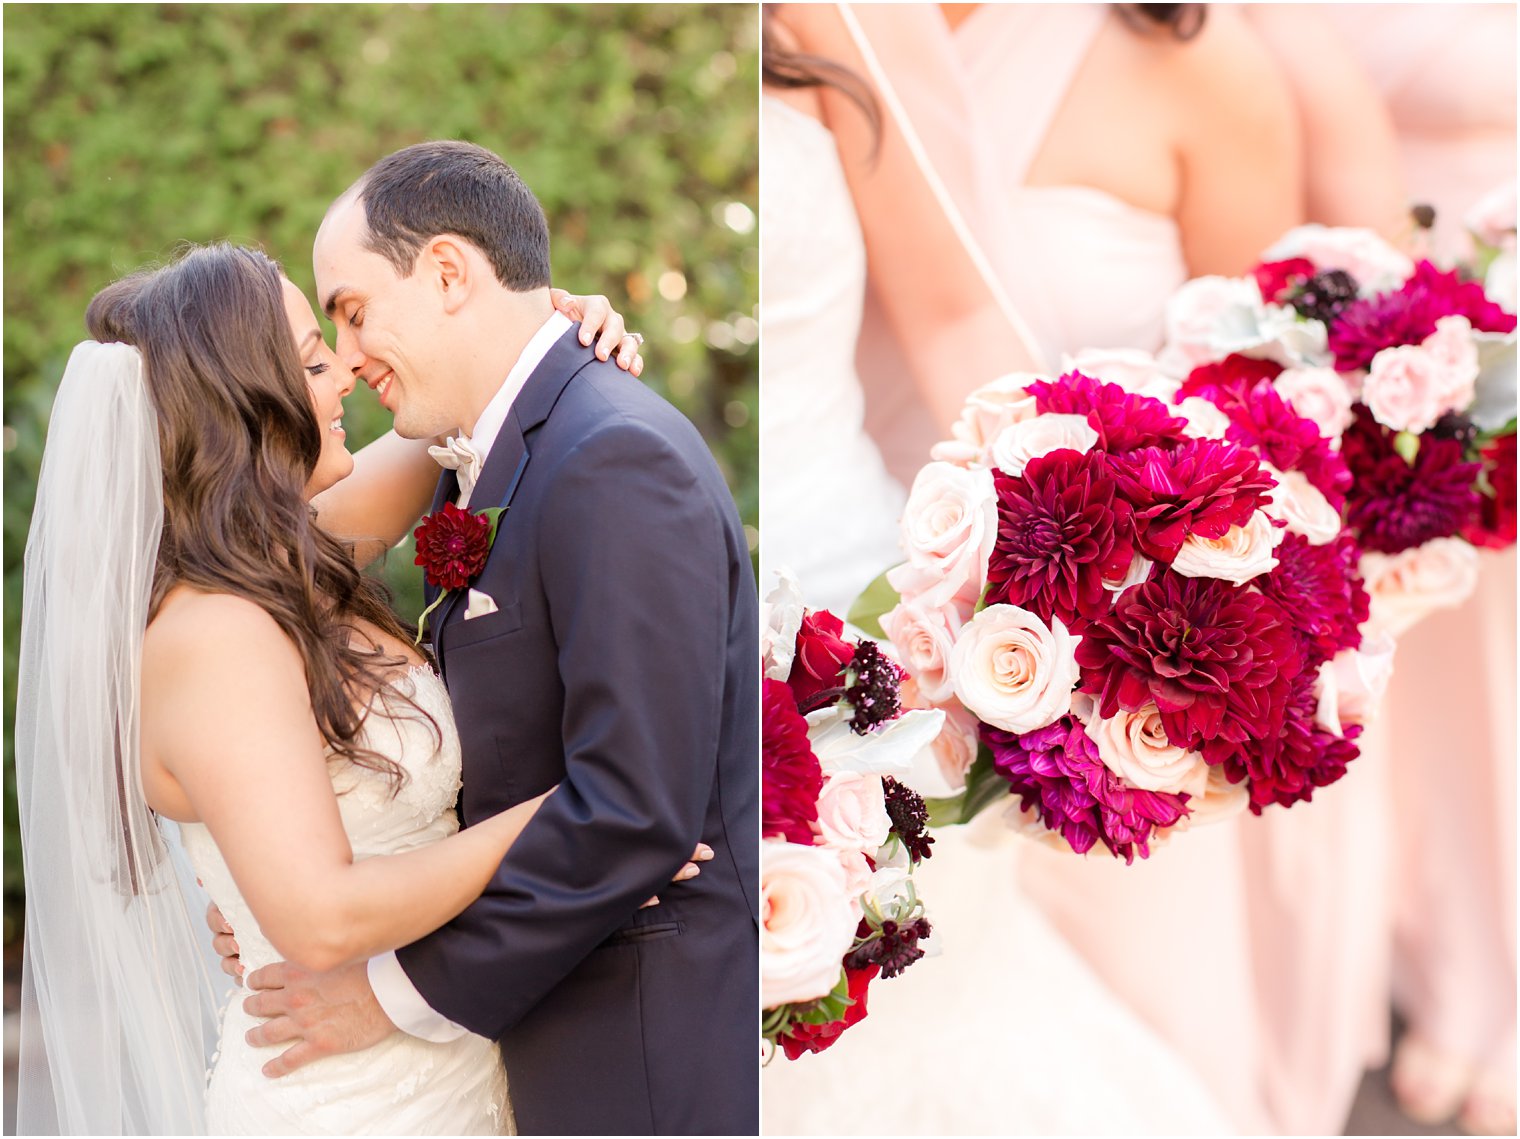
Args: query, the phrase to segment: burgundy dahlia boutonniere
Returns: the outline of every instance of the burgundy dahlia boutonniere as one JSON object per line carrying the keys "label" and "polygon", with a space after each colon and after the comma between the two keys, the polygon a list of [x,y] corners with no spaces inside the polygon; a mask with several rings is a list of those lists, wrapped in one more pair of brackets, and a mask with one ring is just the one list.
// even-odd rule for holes
{"label": "burgundy dahlia boutonniere", "polygon": [[463,509],[452,503],[445,503],[440,510],[425,517],[414,532],[417,550],[415,564],[424,568],[426,581],[441,590],[439,596],[419,617],[418,641],[420,641],[427,617],[452,592],[468,588],[484,569],[494,540],[502,508],[496,507],[474,512]]}

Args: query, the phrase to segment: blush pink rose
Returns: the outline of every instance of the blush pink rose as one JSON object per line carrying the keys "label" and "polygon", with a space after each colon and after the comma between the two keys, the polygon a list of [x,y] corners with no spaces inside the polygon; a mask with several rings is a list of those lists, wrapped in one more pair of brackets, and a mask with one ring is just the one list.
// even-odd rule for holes
{"label": "blush pink rose", "polygon": [[1421,432],[1434,425],[1444,411],[1442,392],[1445,376],[1437,361],[1422,346],[1402,345],[1383,349],[1374,356],[1362,387],[1361,398],[1378,422],[1395,431]]}
{"label": "blush pink rose", "polygon": [[1269,503],[1262,508],[1267,517],[1284,521],[1287,533],[1301,534],[1312,545],[1322,545],[1336,539],[1341,531],[1341,517],[1321,492],[1299,471],[1282,472],[1264,462],[1262,466],[1276,481]]}
{"label": "blush pink rose", "polygon": [[1451,315],[1437,319],[1435,331],[1423,341],[1421,346],[1437,365],[1437,398],[1443,412],[1460,412],[1469,407],[1475,399],[1476,381],[1480,370],[1478,350],[1470,321],[1463,315]]}
{"label": "blush pink rose", "polygon": [[1396,640],[1386,632],[1364,637],[1361,648],[1343,650],[1321,666],[1316,679],[1315,693],[1318,699],[1316,722],[1326,730],[1338,736],[1343,736],[1345,726],[1365,725],[1377,711],[1393,672]]}
{"label": "blush pink rose", "polygon": [[992,466],[1010,475],[1022,475],[1026,465],[1032,460],[1057,450],[1067,449],[1086,454],[1097,444],[1099,437],[1085,415],[1051,413],[1010,425],[994,440],[989,457]]}
{"label": "blush pink rose", "polygon": [[1182,830],[1201,825],[1208,825],[1224,821],[1244,811],[1249,803],[1249,791],[1246,782],[1230,783],[1222,765],[1208,766],[1208,777],[1203,794],[1199,798],[1190,799],[1187,805],[1189,812],[1171,831]]}
{"label": "blush pink rose", "polygon": [[966,469],[943,462],[931,462],[921,469],[915,479],[901,521],[902,544],[909,561],[889,574],[888,581],[902,596],[914,598],[927,607],[942,607],[958,602],[974,604],[985,586],[988,562],[996,535],[996,502],[992,473],[986,469]]}
{"label": "blush pink rose", "polygon": [[895,650],[895,657],[907,670],[928,704],[936,704],[952,698],[953,686],[949,671],[949,657],[962,622],[954,607],[928,607],[918,599],[902,601],[880,618],[880,624]]}
{"label": "blush pink rose", "polygon": [[841,974],[843,957],[851,948],[858,919],[837,851],[771,839],[761,841],[760,953],[761,1001],[766,1008],[823,997],[833,989]]}
{"label": "blush pink rose", "polygon": [[1299,416],[1308,419],[1317,425],[1322,436],[1332,440],[1332,445],[1338,447],[1340,436],[1354,421],[1352,393],[1344,378],[1330,367],[1301,367],[1285,369],[1273,382],[1273,386]]}
{"label": "blush pink rose", "polygon": [[1046,726],[1070,710],[1072,690],[1080,675],[1073,653],[1081,638],[1072,636],[1057,617],[1047,626],[1037,615],[1017,606],[1003,604],[988,606],[964,626],[951,656],[956,695],[963,705],[985,723],[1018,733]]}
{"label": "blush pink rose", "polygon": [[1209,539],[1196,534],[1190,534],[1171,563],[1172,571],[1188,577],[1206,577],[1227,580],[1240,585],[1275,568],[1278,563],[1274,553],[1286,531],[1276,526],[1263,510],[1256,510],[1244,526],[1232,526],[1219,539]]}
{"label": "blush pink rose", "polygon": [[1094,699],[1079,693],[1072,703],[1075,713],[1083,720],[1105,766],[1130,785],[1143,790],[1171,793],[1185,793],[1196,798],[1206,792],[1209,766],[1200,754],[1173,744],[1167,738],[1157,706],[1149,701],[1137,711],[1120,710],[1114,717],[1105,719],[1097,714]]}
{"label": "blush pink rose", "polygon": [[822,844],[838,850],[852,850],[873,854],[885,843],[890,833],[891,822],[886,811],[882,776],[856,771],[836,771],[825,778],[818,800],[818,827]]}
{"label": "blush pink rose", "polygon": [[1439,538],[1393,555],[1367,552],[1362,555],[1359,568],[1371,600],[1371,614],[1366,627],[1369,632],[1385,632],[1398,636],[1435,610],[1455,607],[1463,603],[1476,588],[1479,562],[1476,548],[1459,538]]}

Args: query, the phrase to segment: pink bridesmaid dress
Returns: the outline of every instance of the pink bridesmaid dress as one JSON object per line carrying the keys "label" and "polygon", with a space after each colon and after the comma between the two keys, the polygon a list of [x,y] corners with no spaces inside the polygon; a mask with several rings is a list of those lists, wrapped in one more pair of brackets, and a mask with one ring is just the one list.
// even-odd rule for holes
{"label": "pink bridesmaid dress", "polygon": [[[1435,1048],[1508,1079],[1513,1107],[1516,1022],[1516,833],[1516,555],[1484,551],[1477,592],[1462,608],[1433,614],[1402,638],[1377,744],[1392,768],[1397,828],[1395,994],[1412,1030]],[[1387,101],[1397,129],[1404,177],[1412,199],[1436,206],[1436,257],[1461,256],[1467,249],[1462,216],[1484,194],[1516,178],[1516,7],[1512,4],[1338,5],[1333,14]]]}

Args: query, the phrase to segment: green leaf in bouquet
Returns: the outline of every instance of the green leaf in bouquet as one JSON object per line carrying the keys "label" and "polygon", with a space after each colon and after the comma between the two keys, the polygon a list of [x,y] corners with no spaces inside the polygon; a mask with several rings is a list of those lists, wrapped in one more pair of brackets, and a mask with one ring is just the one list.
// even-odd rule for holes
{"label": "green leaf in bouquet", "polygon": [[874,638],[885,639],[886,635],[880,624],[880,618],[899,603],[899,595],[887,581],[887,570],[871,582],[850,607],[847,617],[848,622]]}
{"label": "green leaf in bouquet", "polygon": [[980,744],[976,759],[968,770],[965,789],[956,796],[925,800],[931,828],[968,823],[984,809],[1002,800],[1009,792],[1009,786],[995,770],[990,749],[984,744]]}
{"label": "green leaf in bouquet", "polygon": [[1517,414],[1517,355],[1515,334],[1474,332],[1473,337],[1478,349],[1479,372],[1475,385],[1475,398],[1467,413],[1480,432],[1502,435],[1511,430]]}

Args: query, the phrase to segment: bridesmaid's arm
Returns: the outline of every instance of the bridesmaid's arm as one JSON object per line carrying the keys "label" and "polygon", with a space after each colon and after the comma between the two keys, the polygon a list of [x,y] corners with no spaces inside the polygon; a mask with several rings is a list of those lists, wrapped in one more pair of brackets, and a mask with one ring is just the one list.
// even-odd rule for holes
{"label": "bridesmaid's arm", "polygon": [[1174,54],[1174,64],[1163,77],[1179,107],[1182,187],[1177,216],[1189,275],[1244,274],[1274,240],[1304,220],[1302,141],[1290,88],[1265,46],[1235,7],[1210,4],[1201,34]]}
{"label": "bridesmaid's arm", "polygon": [[1376,229],[1389,238],[1403,238],[1409,225],[1393,123],[1379,92],[1330,19],[1312,5],[1267,4],[1246,6],[1243,11],[1279,64],[1291,88],[1304,140],[1306,164],[1306,206],[1308,220],[1328,225],[1364,226]]}
{"label": "bridesmaid's arm", "polygon": [[[429,507],[441,470],[427,450],[441,439],[405,439],[392,430],[356,453],[353,474],[313,498],[319,525],[338,538],[355,543],[355,561],[365,567],[406,536]],[[606,360],[616,352],[615,363],[635,377],[641,376],[644,362],[638,348],[641,338],[627,332],[624,318],[612,308],[610,301],[602,295],[579,296],[554,288],[550,296],[557,310],[581,324],[581,342],[589,345],[594,337],[597,357]]]}
{"label": "bridesmaid's arm", "polygon": [[[948,433],[970,391],[1004,373],[1038,368],[945,213],[881,95],[838,10],[832,5],[792,4],[780,9],[779,22],[794,42],[788,47],[840,64],[862,80],[875,96],[880,113],[878,133],[856,103],[832,87],[817,88],[823,120],[836,140],[866,244],[869,278],[909,357],[907,363],[942,432]],[[900,81],[952,92],[958,82],[944,20],[934,5],[908,5],[892,10],[897,19],[891,33],[915,44],[915,74],[899,76]],[[969,110],[962,119],[949,104],[943,122],[917,125],[920,135],[932,137],[946,182],[976,185],[969,171],[977,157],[960,139],[974,141]],[[972,232],[984,235],[989,218],[965,217]],[[947,103],[936,96],[936,108]]]}

